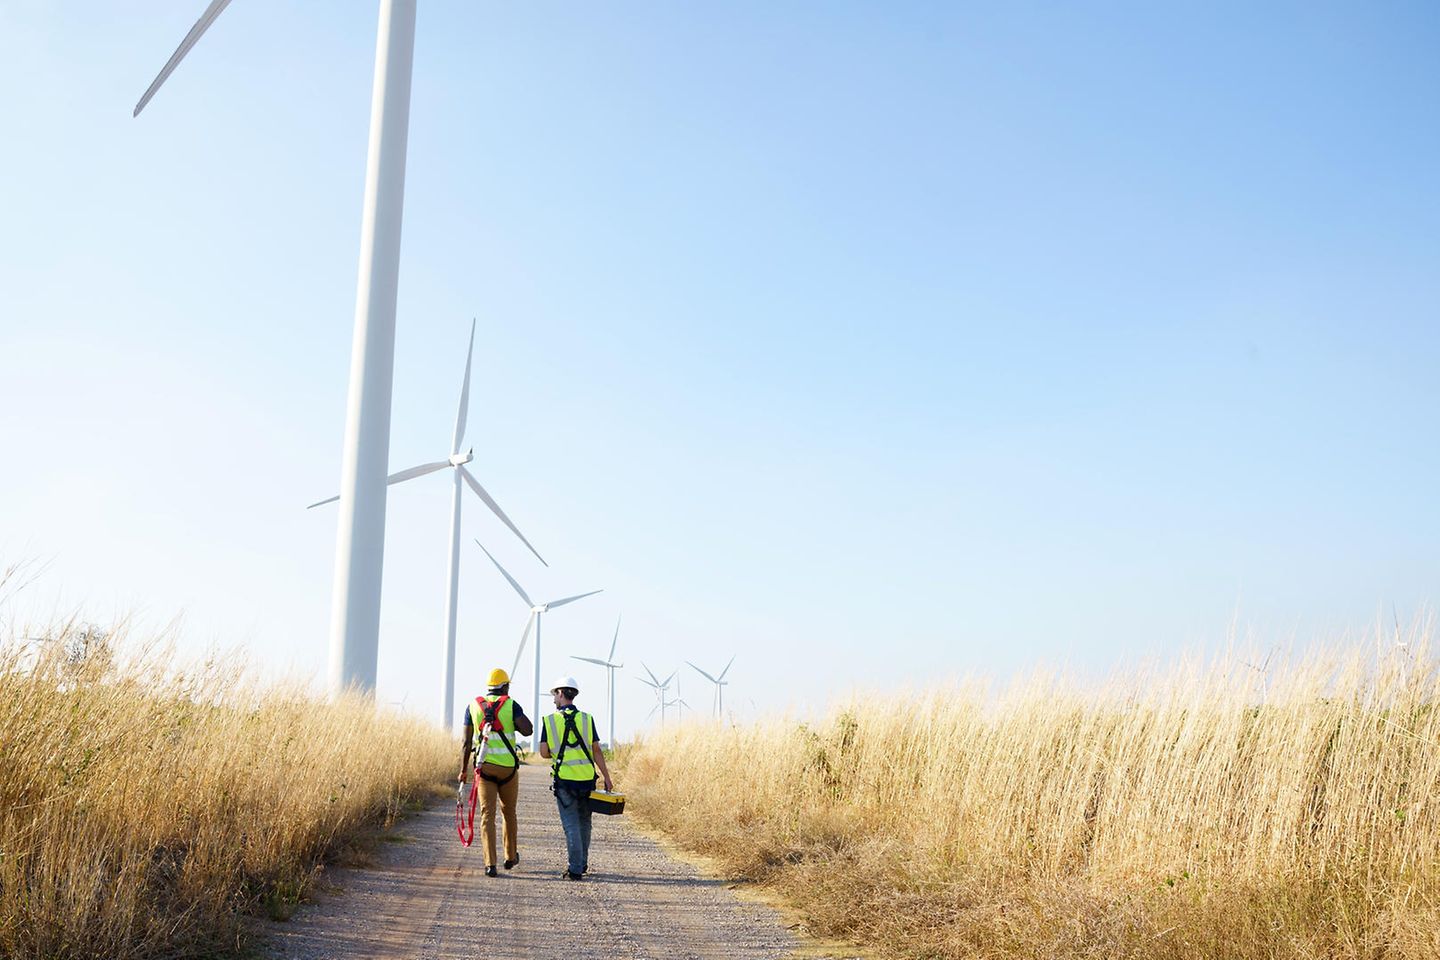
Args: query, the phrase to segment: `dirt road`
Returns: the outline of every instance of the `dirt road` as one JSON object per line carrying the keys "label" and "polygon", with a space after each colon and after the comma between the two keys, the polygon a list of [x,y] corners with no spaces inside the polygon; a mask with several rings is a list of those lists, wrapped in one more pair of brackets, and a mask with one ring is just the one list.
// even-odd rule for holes
{"label": "dirt road", "polygon": [[468,850],[458,843],[453,824],[453,805],[442,804],[408,820],[398,829],[405,841],[384,844],[376,867],[342,872],[329,879],[336,889],[321,893],[316,904],[302,906],[287,923],[265,923],[264,956],[297,960],[328,958],[441,958],[501,960],[541,957],[652,958],[656,960],[757,960],[787,956],[798,945],[773,910],[735,898],[722,881],[704,878],[633,829],[626,817],[595,816],[589,877],[579,883],[560,879],[565,865],[563,837],[545,768],[523,768],[520,795],[520,865],[494,879],[485,877],[480,836]]}

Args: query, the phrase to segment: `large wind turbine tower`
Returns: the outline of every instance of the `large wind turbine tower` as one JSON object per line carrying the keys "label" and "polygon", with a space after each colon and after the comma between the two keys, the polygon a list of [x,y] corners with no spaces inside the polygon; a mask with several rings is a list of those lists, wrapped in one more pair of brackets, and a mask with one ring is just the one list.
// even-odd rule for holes
{"label": "large wind turbine tower", "polygon": [[[340,517],[337,534],[331,631],[329,680],[332,696],[352,686],[373,696],[377,667],[396,308],[416,12],[416,0],[380,0],[362,223],[350,377],[340,483]],[[231,0],[212,0],[133,109],[136,117]]]}

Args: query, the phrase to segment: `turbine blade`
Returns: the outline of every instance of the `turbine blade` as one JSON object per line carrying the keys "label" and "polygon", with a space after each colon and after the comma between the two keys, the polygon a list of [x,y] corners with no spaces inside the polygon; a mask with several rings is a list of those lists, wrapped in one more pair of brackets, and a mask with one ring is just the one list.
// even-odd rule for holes
{"label": "turbine blade", "polygon": [[435,472],[451,465],[450,460],[443,460],[419,465],[393,474],[387,477],[386,482],[388,486]]}
{"label": "turbine blade", "polygon": [[137,116],[153,97],[160,87],[176,68],[180,62],[228,5],[231,0],[213,0],[195,23],[136,105],[132,113],[132,118]]}
{"label": "turbine blade", "polygon": [[720,682],[714,677],[693,663],[688,660],[685,662],[707,679],[714,683]]}
{"label": "turbine blade", "polygon": [[646,715],[645,720],[648,721],[655,713],[659,709],[660,705],[658,704],[650,710]]}
{"label": "turbine blade", "polygon": [[614,636],[612,640],[612,645],[606,659],[609,661],[613,660],[614,654],[618,640],[618,635],[621,621],[621,617],[617,615],[617,623]]}
{"label": "turbine blade", "polygon": [[548,563],[543,559],[493,499],[463,465],[459,469],[462,476],[471,488],[496,515],[525,545],[540,561],[544,565],[548,567]]}
{"label": "turbine blade", "polygon": [[530,633],[535,621],[536,614],[532,610],[521,638],[510,674],[513,677],[518,670],[518,666],[520,662],[527,644]]}
{"label": "turbine blade", "polygon": [[660,684],[662,688],[668,687],[671,682],[675,679],[676,672],[672,672],[672,674],[664,681]]}
{"label": "turbine blade", "polygon": [[641,663],[643,670],[644,668],[652,681],[651,685],[658,687],[659,685],[659,680],[643,661]]}
{"label": "turbine blade", "polygon": [[[451,465],[449,460],[424,464],[398,472],[387,477],[386,482],[388,486],[431,473]],[[336,495],[329,498],[308,505],[307,509],[338,501],[341,495]]]}
{"label": "turbine blade", "polygon": [[635,678],[640,682],[644,684],[657,690],[659,690],[658,684],[653,683],[643,678]]}
{"label": "turbine blade", "polygon": [[554,601],[548,602],[545,606],[547,610],[570,603],[577,600],[603,592],[603,589],[569,597]]}
{"label": "turbine blade", "polygon": [[608,666],[607,662],[601,659],[571,655],[571,658],[574,659],[602,666]]}
{"label": "turbine blade", "polygon": [[733,665],[735,658],[733,654],[730,660],[722,671],[719,676],[719,680],[723,680],[731,666]]}
{"label": "turbine blade", "polygon": [[461,445],[463,441],[467,419],[469,389],[472,365],[474,336],[475,332],[476,321],[472,318],[472,327],[463,379],[458,412],[452,442],[452,454],[459,454]]}
{"label": "turbine blade", "polygon": [[478,539],[475,539],[477,544],[492,562],[528,606],[533,608],[535,605],[528,595],[518,583],[493,556],[488,551]]}

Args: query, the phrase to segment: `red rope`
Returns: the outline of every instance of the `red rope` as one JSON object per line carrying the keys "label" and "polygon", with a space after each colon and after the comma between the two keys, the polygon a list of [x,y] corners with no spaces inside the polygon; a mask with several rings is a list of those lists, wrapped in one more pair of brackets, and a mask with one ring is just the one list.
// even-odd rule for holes
{"label": "red rope", "polygon": [[457,804],[455,816],[457,832],[461,843],[466,847],[471,846],[474,835],[474,817],[477,804],[478,776],[471,782],[467,804],[463,783],[457,793]]}

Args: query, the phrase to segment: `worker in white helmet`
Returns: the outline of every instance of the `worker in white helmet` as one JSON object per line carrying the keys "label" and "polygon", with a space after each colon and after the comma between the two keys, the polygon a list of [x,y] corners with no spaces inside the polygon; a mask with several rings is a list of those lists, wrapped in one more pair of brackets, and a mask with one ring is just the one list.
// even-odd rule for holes
{"label": "worker in white helmet", "polygon": [[541,756],[552,761],[552,786],[566,838],[568,865],[562,876],[569,880],[581,880],[588,869],[588,853],[591,835],[591,814],[589,796],[595,787],[597,772],[603,777],[605,791],[613,791],[613,786],[593,717],[577,709],[573,703],[579,692],[579,684],[572,676],[559,678],[551,690],[557,712],[544,717],[538,750]]}

